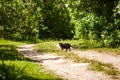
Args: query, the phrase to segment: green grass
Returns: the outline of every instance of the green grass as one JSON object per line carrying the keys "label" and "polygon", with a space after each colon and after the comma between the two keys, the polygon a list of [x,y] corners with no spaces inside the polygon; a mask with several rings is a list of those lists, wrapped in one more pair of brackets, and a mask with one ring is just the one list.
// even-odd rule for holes
{"label": "green grass", "polygon": [[90,69],[98,71],[101,71],[105,73],[105,74],[112,75],[118,75],[120,72],[115,69],[111,64],[107,64],[99,62],[95,60],[90,60],[91,65],[90,66],[91,68]]}
{"label": "green grass", "polygon": [[[105,47],[107,48],[101,46],[101,44],[96,42],[97,41],[89,40],[83,40],[85,41],[81,40],[77,40],[79,41],[75,42],[75,44],[74,43],[72,44],[76,46],[75,47],[79,49],[80,50],[92,50],[97,51],[101,53],[104,53],[116,56],[120,55],[120,47],[116,48],[109,48]],[[72,41],[71,40],[71,42],[72,42]]]}
{"label": "green grass", "polygon": [[[31,60],[25,58],[21,55],[20,55],[16,49],[19,46],[24,44],[26,44],[21,42],[17,42],[6,40],[0,40],[0,80],[34,80],[49,79],[60,80],[62,79],[58,77],[60,76],[56,76],[53,72],[49,71],[48,71],[42,67],[42,66],[32,62]],[[109,75],[116,75],[120,73],[110,64],[105,64],[97,61],[91,60],[87,60],[89,59],[79,57],[75,54],[70,52],[62,51],[58,48],[56,46],[57,43],[62,42],[67,42],[73,45],[73,47],[78,48],[82,50],[89,48],[86,46],[90,44],[80,40],[66,40],[62,41],[63,40],[59,41],[43,41],[35,46],[35,49],[41,52],[45,52],[52,53],[59,55],[64,56],[64,58],[68,58],[73,60],[75,62],[80,63],[78,62],[85,63],[90,63],[90,69],[103,72]],[[2,61],[4,61],[4,64],[2,64]]]}
{"label": "green grass", "polygon": [[20,54],[19,53],[16,49],[18,46],[23,44],[25,43],[19,42],[10,41],[6,40],[0,40],[0,80],[43,80],[47,79],[58,80],[63,80],[58,76],[53,73],[54,72],[48,71],[45,69],[40,65],[33,62],[32,61],[32,60],[22,57],[24,56]]}
{"label": "green grass", "polygon": [[[80,42],[81,44],[81,41],[77,40],[68,40],[54,41],[55,40],[51,41],[48,40],[48,41],[41,42],[36,45],[35,49],[40,51],[43,52],[60,52],[61,50],[56,47],[57,44],[61,42],[64,43],[70,43],[74,48],[78,48]],[[63,50],[62,52],[64,52]],[[41,48],[41,49],[40,50],[40,48]]]}
{"label": "green grass", "polygon": [[106,74],[111,75],[117,75],[120,73],[110,64],[105,64],[94,60],[90,60],[82,57],[79,57],[78,55],[71,52],[62,51],[62,50],[56,47],[56,45],[60,42],[64,42],[62,43],[66,42],[70,43],[77,48],[78,44],[76,43],[80,43],[80,41],[74,40],[72,41],[67,40],[63,41],[48,41],[42,42],[38,44],[34,47],[37,51],[44,52],[53,53],[59,55],[64,56],[64,58],[68,58],[73,60],[75,62],[80,63],[78,62],[86,63],[90,63],[90,69],[103,72]]}
{"label": "green grass", "polygon": [[47,79],[52,80],[63,80],[60,78],[57,77],[59,76],[54,76],[52,75],[56,75],[50,71],[48,71],[42,67],[42,66],[32,62],[24,61],[4,61],[4,65],[2,65],[1,61],[0,64],[0,68],[3,70],[0,70],[0,75],[2,75],[2,77],[0,76],[1,79],[0,80],[43,80]]}
{"label": "green grass", "polygon": [[19,46],[24,44],[26,44],[22,42],[18,42],[7,40],[5,40],[1,39],[0,41],[0,45],[10,45]]}

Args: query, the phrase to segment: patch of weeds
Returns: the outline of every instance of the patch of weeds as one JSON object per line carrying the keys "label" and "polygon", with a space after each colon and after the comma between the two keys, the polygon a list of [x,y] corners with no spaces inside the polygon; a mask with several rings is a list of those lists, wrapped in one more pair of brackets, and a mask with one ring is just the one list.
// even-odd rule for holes
{"label": "patch of weeds", "polygon": [[106,73],[104,74],[113,75],[118,75],[119,73],[119,71],[114,68],[111,64],[107,64],[99,62],[94,60],[90,60],[91,65],[90,65],[92,70],[100,71]]}
{"label": "patch of weeds", "polygon": [[58,50],[56,47],[56,43],[48,42],[42,42],[44,43],[40,43],[35,46],[35,48],[37,51],[44,52],[57,52]]}
{"label": "patch of weeds", "polygon": [[120,48],[96,48],[92,50],[95,50],[101,53],[103,52],[107,54],[110,54],[115,56],[120,55]]}
{"label": "patch of weeds", "polygon": [[101,46],[99,45],[98,45],[96,41],[92,40],[78,40],[76,45],[78,49],[86,50],[87,49],[91,49],[96,48]]}
{"label": "patch of weeds", "polygon": [[76,63],[81,63],[79,62],[85,63],[89,61],[85,58],[81,57],[78,56],[78,55],[71,52],[59,52],[55,53],[61,56],[64,56],[66,60],[67,59],[71,59],[72,60]]}
{"label": "patch of weeds", "polygon": [[107,54],[116,55],[114,56],[120,55],[120,47],[116,48],[110,48],[106,47],[106,48],[101,46],[101,44],[93,40],[75,40],[71,41],[67,41],[73,44],[75,48],[82,50],[94,50],[100,52],[100,53],[103,52]]}

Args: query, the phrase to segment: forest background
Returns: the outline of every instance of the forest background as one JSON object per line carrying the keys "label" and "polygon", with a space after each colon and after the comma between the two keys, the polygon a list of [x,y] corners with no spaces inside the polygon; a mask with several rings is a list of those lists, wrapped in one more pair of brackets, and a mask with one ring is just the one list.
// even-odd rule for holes
{"label": "forest background", "polygon": [[92,44],[95,43],[99,44],[102,47],[116,47],[120,46],[120,0],[0,0],[0,39],[5,39],[17,41],[24,41],[39,42],[40,39],[58,39],[56,40],[63,39],[68,39],[87,40],[91,42]]}

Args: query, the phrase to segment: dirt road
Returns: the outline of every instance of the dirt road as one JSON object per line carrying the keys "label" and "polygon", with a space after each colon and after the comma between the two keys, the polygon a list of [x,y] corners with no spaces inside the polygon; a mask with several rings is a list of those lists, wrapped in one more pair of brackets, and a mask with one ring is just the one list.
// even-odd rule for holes
{"label": "dirt road", "polygon": [[81,57],[85,57],[89,59],[93,59],[99,61],[100,62],[107,63],[111,64],[120,71],[120,56],[115,56],[109,55],[105,53],[100,53],[96,51],[92,51],[88,50],[89,51],[83,51],[73,50],[71,51]]}
{"label": "dirt road", "polygon": [[[32,46],[36,45],[34,44],[30,44],[28,45],[24,45],[18,48],[18,51],[22,53],[25,57],[29,58],[35,61],[39,64],[41,64],[47,69],[53,71],[58,75],[65,79],[72,80],[120,80],[120,79],[112,79],[111,76],[105,75],[104,73],[100,72],[96,72],[89,69],[88,70],[89,66],[89,63],[75,63],[71,60],[69,59],[65,59],[61,56],[57,56],[53,54],[51,54],[39,53],[33,50]],[[101,57],[104,57],[102,56],[100,56],[101,54],[99,54],[98,53],[98,57],[96,52],[96,55],[94,51],[94,53],[92,52],[85,52],[77,51],[73,50],[72,52],[74,52],[74,53],[79,55],[80,56],[86,57],[90,59],[97,59],[102,61],[103,60],[99,59],[99,56]],[[119,69],[120,65],[119,67],[119,63],[117,66],[117,63],[114,62],[116,60],[118,62],[120,61],[118,57],[117,59],[119,60],[114,59],[114,58],[113,56],[113,60],[115,60],[110,62],[113,63],[114,66]],[[103,62],[107,62],[105,63],[109,62],[108,59],[110,58],[104,58],[103,61]],[[111,59],[109,60],[112,60],[112,57],[110,57]],[[87,55],[88,53],[89,55],[89,56]],[[91,55],[93,56],[90,56]],[[107,60],[104,60],[105,59]]]}

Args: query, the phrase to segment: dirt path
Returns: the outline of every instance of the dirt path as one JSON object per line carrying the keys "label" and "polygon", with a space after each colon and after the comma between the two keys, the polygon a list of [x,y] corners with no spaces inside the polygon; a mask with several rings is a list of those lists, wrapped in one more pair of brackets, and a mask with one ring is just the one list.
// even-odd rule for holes
{"label": "dirt path", "polygon": [[[33,44],[28,44],[30,45],[25,45],[18,48],[18,51],[22,53],[25,57],[30,58],[35,61],[38,62],[38,63],[43,65],[46,69],[54,71],[56,74],[66,79],[71,80],[120,80],[118,79],[112,79],[111,77],[100,72],[96,72],[88,69],[89,63],[75,63],[71,60],[67,59],[63,59],[63,57],[62,56],[58,56],[51,54],[47,54],[39,53],[33,50],[32,47],[33,46],[35,45]],[[72,51],[77,54],[81,52],[76,51]],[[80,53],[79,55],[81,55]]]}
{"label": "dirt path", "polygon": [[120,71],[120,56],[114,56],[103,53],[100,53],[96,51],[89,51],[91,50],[86,51],[82,51],[72,50],[72,52],[77,54],[77,55],[81,57],[85,57],[89,59],[93,59],[99,61],[99,62],[108,63],[112,64],[112,65]]}

